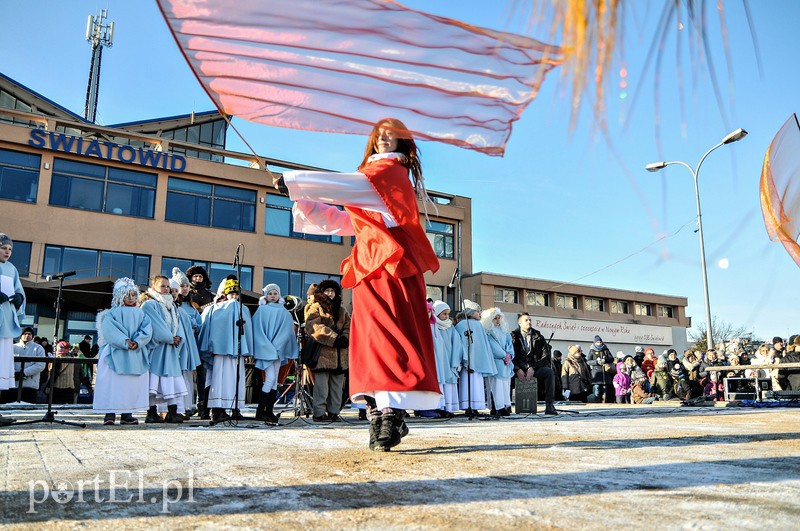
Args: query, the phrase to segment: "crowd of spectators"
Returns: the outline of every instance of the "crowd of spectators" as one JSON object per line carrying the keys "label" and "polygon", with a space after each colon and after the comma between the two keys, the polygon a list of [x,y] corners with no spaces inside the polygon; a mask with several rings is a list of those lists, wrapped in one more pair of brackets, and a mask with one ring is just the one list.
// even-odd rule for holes
{"label": "crowd of spectators", "polygon": [[[800,368],[780,368],[781,364],[800,363],[800,335],[792,335],[787,342],[778,336],[754,349],[737,341],[722,345],[720,349],[695,350],[689,349],[680,354],[674,349],[667,349],[657,356],[653,348],[637,346],[632,354],[619,351],[613,356],[599,335],[595,337],[587,356],[580,345],[570,346],[565,361],[561,362],[562,352],[554,351],[554,362],[558,360],[560,367],[562,396],[566,399],[584,402],[649,404],[657,400],[687,401],[701,399],[720,401],[725,399],[725,379],[738,378],[767,381],[772,391],[800,391]],[[712,369],[725,366],[724,370]]]}

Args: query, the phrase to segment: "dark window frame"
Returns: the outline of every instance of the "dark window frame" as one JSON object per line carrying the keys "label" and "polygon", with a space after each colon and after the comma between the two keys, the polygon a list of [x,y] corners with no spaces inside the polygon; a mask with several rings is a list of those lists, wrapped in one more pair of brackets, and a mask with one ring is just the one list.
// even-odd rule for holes
{"label": "dark window frame", "polygon": [[[217,229],[251,233],[255,232],[255,227],[257,196],[257,191],[252,189],[216,184],[170,176],[168,180],[166,205],[165,210],[165,221],[172,223],[180,223]],[[217,222],[215,212],[222,209],[224,204],[227,208],[238,204],[240,224],[238,228],[231,226],[223,226]],[[190,200],[194,202],[192,222],[185,217],[186,207],[175,207],[175,200],[185,201]],[[188,190],[189,186],[183,189],[178,188],[181,183],[189,185],[200,185],[209,187],[210,193]],[[223,195],[226,190],[237,191],[234,193],[246,193],[252,195],[252,201],[243,200],[233,197],[233,192],[229,195]],[[201,205],[202,201],[208,202],[207,216],[200,216],[206,212]],[[222,194],[217,192],[222,190]]]}

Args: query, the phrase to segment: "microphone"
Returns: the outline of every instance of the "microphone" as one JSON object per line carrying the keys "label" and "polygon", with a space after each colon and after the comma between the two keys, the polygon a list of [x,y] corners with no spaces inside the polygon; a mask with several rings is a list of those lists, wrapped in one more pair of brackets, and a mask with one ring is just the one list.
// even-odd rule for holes
{"label": "microphone", "polygon": [[457,267],[454,271],[450,282],[447,287],[451,289],[455,287],[456,282],[459,272],[459,268]]}
{"label": "microphone", "polygon": [[236,269],[238,267],[240,259],[240,250],[242,246],[242,244],[238,244],[234,260],[232,265],[232,269]]}
{"label": "microphone", "polygon": [[47,281],[64,279],[65,278],[76,275],[76,271],[71,271],[67,272],[63,272],[52,275],[48,275],[45,277]]}

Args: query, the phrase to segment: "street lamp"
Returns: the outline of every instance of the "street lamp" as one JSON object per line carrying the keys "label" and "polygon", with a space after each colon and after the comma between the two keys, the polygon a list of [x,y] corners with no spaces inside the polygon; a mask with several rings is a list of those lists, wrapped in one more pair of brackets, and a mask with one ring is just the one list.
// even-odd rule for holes
{"label": "street lamp", "polygon": [[668,166],[677,164],[686,167],[692,174],[695,188],[697,215],[697,221],[700,244],[702,274],[704,294],[705,309],[707,325],[707,349],[713,349],[713,344],[712,325],[708,285],[701,210],[698,180],[698,176],[700,168],[703,162],[710,153],[720,147],[740,140],[746,136],[748,132],[740,128],[724,137],[722,141],[711,148],[704,154],[697,165],[696,169],[681,161],[658,162],[647,164],[645,169],[650,172],[656,172]]}

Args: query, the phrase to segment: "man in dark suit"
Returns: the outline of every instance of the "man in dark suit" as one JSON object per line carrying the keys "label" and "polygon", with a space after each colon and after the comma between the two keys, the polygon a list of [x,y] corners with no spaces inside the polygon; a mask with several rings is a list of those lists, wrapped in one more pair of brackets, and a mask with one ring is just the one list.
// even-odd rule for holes
{"label": "man in dark suit", "polygon": [[529,381],[533,378],[537,379],[538,386],[545,389],[546,415],[558,415],[553,403],[554,399],[555,375],[551,365],[551,352],[550,347],[540,332],[532,327],[532,322],[529,313],[523,312],[518,315],[518,328],[511,333],[514,349],[514,357],[513,362],[517,378],[521,381]]}

